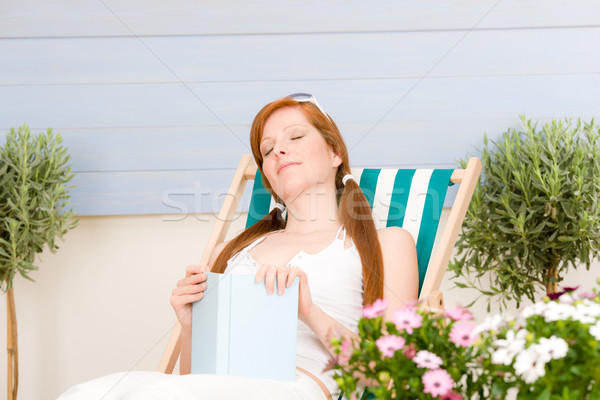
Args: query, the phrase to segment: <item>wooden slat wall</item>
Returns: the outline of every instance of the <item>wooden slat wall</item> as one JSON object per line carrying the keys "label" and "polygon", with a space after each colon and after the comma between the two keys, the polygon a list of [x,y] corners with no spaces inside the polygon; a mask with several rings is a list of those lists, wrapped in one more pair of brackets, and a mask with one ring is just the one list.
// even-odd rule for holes
{"label": "wooden slat wall", "polygon": [[519,126],[518,114],[541,120],[557,117],[599,117],[600,93],[600,4],[595,0],[564,2],[559,0],[535,1],[512,0],[426,1],[395,0],[375,2],[349,1],[287,2],[179,1],[21,1],[11,0],[0,5],[0,133],[25,122],[35,129],[53,128],[64,136],[76,175],[73,203],[79,215],[103,215],[208,212],[217,210],[241,154],[249,151],[247,137],[253,116],[266,102],[291,92],[313,92],[343,131],[355,166],[456,166],[456,160],[476,151],[484,132],[494,138],[507,128]]}

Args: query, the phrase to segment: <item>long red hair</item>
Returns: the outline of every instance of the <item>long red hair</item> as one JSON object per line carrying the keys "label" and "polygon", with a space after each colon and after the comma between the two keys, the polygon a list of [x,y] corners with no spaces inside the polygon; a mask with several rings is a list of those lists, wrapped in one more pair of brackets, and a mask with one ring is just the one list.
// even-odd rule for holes
{"label": "long red hair", "polygon": [[[371,304],[377,299],[383,297],[383,282],[384,274],[382,253],[376,229],[372,218],[370,206],[356,181],[348,180],[345,186],[341,180],[346,174],[350,174],[350,169],[347,149],[337,125],[310,102],[298,102],[289,98],[283,98],[268,104],[262,108],[256,116],[251,127],[250,142],[253,155],[262,177],[264,177],[262,166],[263,160],[259,147],[265,123],[274,111],[286,107],[298,107],[305,115],[308,120],[322,135],[328,145],[342,158],[342,162],[338,168],[336,175],[336,187],[338,191],[338,202],[341,222],[352,239],[360,255],[363,273],[363,305]],[[285,228],[286,223],[282,216],[281,211],[276,208],[260,220],[245,230],[227,244],[215,261],[212,268],[213,272],[221,273],[225,271],[229,259],[258,238],[269,232]],[[263,184],[275,197],[281,201],[273,191],[268,181],[263,178]]]}

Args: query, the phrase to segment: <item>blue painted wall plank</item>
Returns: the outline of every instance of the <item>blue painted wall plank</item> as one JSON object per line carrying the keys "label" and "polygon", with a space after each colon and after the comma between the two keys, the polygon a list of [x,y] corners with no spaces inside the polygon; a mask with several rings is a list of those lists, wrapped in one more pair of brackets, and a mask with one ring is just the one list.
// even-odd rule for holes
{"label": "blue painted wall plank", "polygon": [[304,91],[314,93],[335,120],[341,123],[358,123],[379,121],[424,120],[447,121],[455,120],[513,118],[519,113],[526,112],[539,117],[572,115],[585,117],[596,115],[600,94],[600,74],[588,75],[559,75],[457,78],[379,80],[241,83],[210,83],[182,85],[178,84],[164,84],[68,86],[6,86],[0,88],[0,130],[27,121],[32,127],[82,128],[168,126],[227,125],[238,137],[246,137],[245,132],[238,132],[236,126],[249,124],[257,111],[267,102],[289,92]]}
{"label": "blue painted wall plank", "polygon": [[441,0],[416,1],[412,0],[389,0],[370,2],[359,0],[341,1],[329,0],[289,1],[265,0],[258,2],[227,0],[197,1],[193,0],[175,0],[167,2],[156,0],[79,0],[76,4],[68,0],[54,0],[50,2],[42,0],[5,0],[0,5],[0,37],[124,35],[152,35],[225,34],[282,33],[316,31],[338,32],[343,31],[449,29],[469,29],[478,23],[479,28],[526,26],[561,26],[598,24],[599,13],[597,0],[564,1],[560,0],[474,0],[455,1]]}
{"label": "blue painted wall plank", "polygon": [[[199,213],[206,213],[218,215],[236,169],[205,171],[201,170],[144,172],[119,172],[79,173],[72,183],[78,187],[73,193],[70,203],[78,215],[126,215],[165,214],[165,220],[175,221],[187,216]],[[250,201],[251,184],[247,186],[237,210],[247,213]],[[199,219],[208,217],[195,215],[194,217]],[[173,214],[180,215],[174,218]]]}
{"label": "blue painted wall plank", "polygon": [[167,127],[157,127],[122,129],[117,128],[101,129],[71,129],[59,131],[72,156],[71,164],[74,170],[80,172],[154,171],[206,169],[229,169],[234,167],[242,154],[250,151],[248,140],[249,126],[236,127],[236,131],[241,132],[240,139],[231,134],[229,130],[221,126]]}
{"label": "blue painted wall plank", "polygon": [[77,186],[77,190],[73,192],[71,203],[78,215],[178,214],[209,213],[218,212],[230,182],[233,176],[234,170],[200,171],[119,172],[78,173],[72,183]]}
{"label": "blue painted wall plank", "polygon": [[[225,37],[221,36],[186,37],[55,39],[0,40],[0,53],[12,62],[0,63],[0,85],[152,83],[189,82],[304,80],[327,79],[374,79],[413,78],[422,76],[456,43],[464,36],[464,32],[440,31],[442,32],[314,34],[287,36],[258,35]],[[542,29],[479,31],[469,33],[453,51],[438,64],[428,77],[453,77],[598,73],[598,55],[590,51],[590,43],[600,43],[600,27],[552,30]],[[328,57],[333,48],[337,57]],[[316,66],[309,60],[322,60]]]}
{"label": "blue painted wall plank", "polygon": [[[0,3],[0,56],[7,61],[0,64],[0,136],[8,128],[26,122],[35,130],[52,126],[65,137],[76,173],[74,203],[80,215],[167,213],[215,211],[219,193],[226,190],[241,153],[248,152],[248,127],[259,108],[270,100],[295,91],[313,92],[344,132],[354,166],[453,166],[456,160],[476,151],[484,132],[494,137],[509,127],[519,127],[518,114],[526,112],[529,117],[543,120],[560,117],[597,117],[600,98],[600,54],[594,50],[600,41],[600,7],[597,0],[562,1],[508,0],[427,1],[390,0],[374,3],[332,0],[297,2],[266,1],[242,4],[231,0],[202,2],[175,0],[168,4],[155,0],[82,0],[75,7],[71,1],[11,0]],[[194,201],[204,188],[213,194]]]}

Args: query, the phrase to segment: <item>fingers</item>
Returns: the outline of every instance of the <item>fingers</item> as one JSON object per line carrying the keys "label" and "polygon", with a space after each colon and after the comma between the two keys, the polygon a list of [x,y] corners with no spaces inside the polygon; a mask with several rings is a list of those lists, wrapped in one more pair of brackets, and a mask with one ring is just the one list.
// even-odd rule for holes
{"label": "fingers", "polygon": [[186,277],[196,274],[199,274],[204,272],[208,272],[209,270],[208,266],[204,265],[188,265],[186,268]]}
{"label": "fingers", "polygon": [[279,267],[277,270],[277,291],[279,296],[283,295],[286,287],[286,281],[289,274],[289,268],[285,267]]}
{"label": "fingers", "polygon": [[277,275],[277,267],[270,266],[272,267],[267,268],[267,270],[265,278],[265,283],[267,291],[269,295],[273,294],[274,291],[275,279]]}
{"label": "fingers", "polygon": [[177,287],[172,290],[171,305],[176,308],[192,303],[199,300],[203,297],[203,293],[207,287],[206,281],[207,277],[206,273],[207,267],[200,265],[189,265],[186,269],[186,277],[177,282]]}
{"label": "fingers", "polygon": [[170,303],[174,310],[179,321],[183,327],[190,327],[192,322],[192,314],[191,316],[192,303],[199,301],[204,297],[204,292],[207,288],[207,277],[206,272],[210,269],[204,265],[190,265],[186,267],[186,276],[177,282],[177,287],[172,290],[172,295],[170,299]]}
{"label": "fingers", "polygon": [[179,286],[174,289],[173,288],[172,294],[177,296],[178,295],[197,294],[205,291],[207,287],[207,283],[201,283],[199,284],[190,285],[184,286]]}
{"label": "fingers", "polygon": [[274,283],[276,278],[278,274],[278,268],[274,266],[270,265],[264,265],[259,268],[256,274],[256,283],[260,283],[264,281],[266,289],[268,294],[273,294],[274,290]]}
{"label": "fingers", "polygon": [[275,282],[277,283],[277,291],[278,295],[283,295],[286,288],[289,288],[293,283],[294,279],[304,273],[297,267],[291,267],[279,266],[279,267],[268,265],[262,265],[256,273],[256,282],[258,283],[265,282],[265,286],[268,294],[274,294]]}
{"label": "fingers", "polygon": [[291,287],[293,283],[295,278],[300,276],[300,274],[304,272],[300,270],[300,268],[294,266],[289,268],[289,273],[287,277],[287,279],[285,283],[285,287],[287,288]]}
{"label": "fingers", "polygon": [[207,283],[202,283],[198,284],[195,284],[183,286],[179,286],[172,290],[171,303],[173,307],[177,308],[184,305],[195,302],[203,298],[205,289],[207,288]]}
{"label": "fingers", "polygon": [[186,277],[178,281],[177,284],[178,287],[182,286],[193,285],[203,282],[207,279],[206,271],[208,267],[204,266],[191,265],[186,268]]}
{"label": "fingers", "polygon": [[204,297],[204,292],[200,292],[200,293],[184,295],[175,295],[171,297],[170,301],[171,305],[176,311],[185,306],[200,300]]}
{"label": "fingers", "polygon": [[264,265],[260,267],[256,273],[255,277],[256,279],[256,283],[260,283],[264,280],[267,270],[269,266],[268,265]]}

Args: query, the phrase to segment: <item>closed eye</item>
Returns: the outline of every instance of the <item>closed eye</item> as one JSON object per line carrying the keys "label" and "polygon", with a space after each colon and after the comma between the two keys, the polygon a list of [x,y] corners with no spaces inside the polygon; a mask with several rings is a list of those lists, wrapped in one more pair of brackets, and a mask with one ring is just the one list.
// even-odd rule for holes
{"label": "closed eye", "polygon": [[274,149],[272,148],[270,149],[265,153],[264,152],[264,157],[268,156],[272,151]]}

